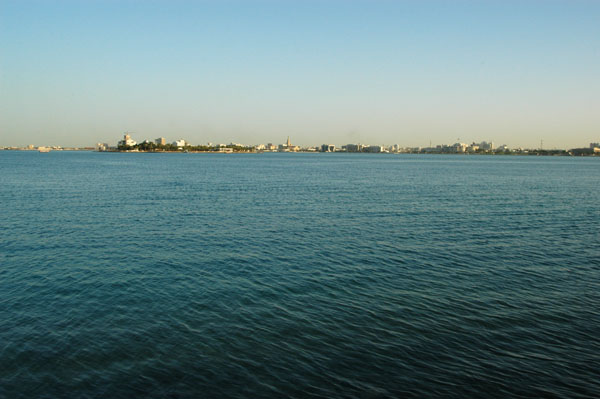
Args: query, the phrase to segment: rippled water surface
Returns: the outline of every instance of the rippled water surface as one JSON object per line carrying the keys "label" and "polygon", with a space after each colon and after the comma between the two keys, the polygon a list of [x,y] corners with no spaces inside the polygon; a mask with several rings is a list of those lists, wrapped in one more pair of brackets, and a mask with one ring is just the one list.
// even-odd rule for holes
{"label": "rippled water surface", "polygon": [[595,397],[600,396],[600,158],[335,154],[139,154],[0,151],[0,398],[68,398],[325,397]]}

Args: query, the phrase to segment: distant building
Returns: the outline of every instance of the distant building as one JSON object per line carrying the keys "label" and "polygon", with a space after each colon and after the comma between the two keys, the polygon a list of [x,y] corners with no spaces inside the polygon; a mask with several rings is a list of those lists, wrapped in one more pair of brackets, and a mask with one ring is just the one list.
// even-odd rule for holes
{"label": "distant building", "polygon": [[360,147],[363,147],[359,144],[347,144],[345,147],[346,151],[349,152],[360,152],[362,148]]}
{"label": "distant building", "polygon": [[118,142],[118,145],[121,146],[134,146],[138,143],[137,142],[131,139],[130,135],[126,133],[125,135],[124,133],[124,139]]}
{"label": "distant building", "polygon": [[289,135],[286,142],[286,144],[280,144],[278,147],[278,151],[283,152],[294,152],[299,151],[300,148],[297,146],[292,146],[291,143]]}
{"label": "distant building", "polygon": [[481,150],[492,151],[494,150],[494,143],[492,142],[488,142],[484,141],[479,144],[479,147]]}
{"label": "distant building", "polygon": [[578,148],[572,149],[571,148],[570,153],[574,155],[591,155],[600,154],[600,148],[595,148],[588,147],[586,148]]}
{"label": "distant building", "polygon": [[372,146],[368,146],[363,149],[364,152],[373,153],[379,153],[383,152],[383,147],[381,146],[374,145]]}
{"label": "distant building", "polygon": [[110,147],[109,146],[107,143],[96,143],[95,147],[95,151],[99,151],[100,152],[104,151],[108,151]]}
{"label": "distant building", "polygon": [[322,144],[321,149],[322,152],[335,152],[335,145],[331,144]]}
{"label": "distant building", "polygon": [[456,143],[453,146],[454,152],[461,153],[467,152],[466,151],[469,146],[467,144],[463,143]]}
{"label": "distant building", "polygon": [[188,145],[184,139],[180,139],[173,142],[173,145],[179,148],[182,148]]}
{"label": "distant building", "polygon": [[155,139],[155,144],[163,146],[166,145],[166,139],[164,137],[160,137],[160,138]]}

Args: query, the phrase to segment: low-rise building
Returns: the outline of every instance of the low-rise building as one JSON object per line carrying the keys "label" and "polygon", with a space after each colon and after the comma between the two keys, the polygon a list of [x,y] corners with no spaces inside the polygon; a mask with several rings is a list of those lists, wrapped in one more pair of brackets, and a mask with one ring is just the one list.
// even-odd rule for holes
{"label": "low-rise building", "polygon": [[467,151],[468,145],[464,143],[456,143],[452,146],[455,152],[460,153],[464,153]]}
{"label": "low-rise building", "polygon": [[383,152],[383,147],[378,145],[372,145],[365,147],[363,150],[363,152],[374,153],[379,153]]}
{"label": "low-rise building", "polygon": [[479,147],[481,150],[492,151],[494,150],[494,143],[492,142],[488,142],[484,141],[479,144]]}
{"label": "low-rise building", "polygon": [[296,152],[300,150],[300,147],[298,146],[293,146],[291,143],[289,135],[285,144],[280,144],[278,147],[278,151],[281,152]]}

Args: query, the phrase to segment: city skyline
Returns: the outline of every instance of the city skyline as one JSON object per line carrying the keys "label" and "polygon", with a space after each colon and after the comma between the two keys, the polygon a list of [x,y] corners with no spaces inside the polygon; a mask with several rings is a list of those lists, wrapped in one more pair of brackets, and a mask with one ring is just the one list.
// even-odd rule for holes
{"label": "city skyline", "polygon": [[306,146],[329,142],[341,145],[349,143],[397,144],[408,147],[425,147],[432,143],[491,141],[513,147],[538,148],[576,148],[598,141],[600,134],[600,79],[596,76],[600,66],[600,3],[587,1],[467,2],[314,1],[148,2],[9,1],[0,3],[0,109],[0,146],[52,145],[85,146],[111,141],[123,131],[133,131],[140,139],[164,136],[186,139],[193,143],[214,142],[269,143],[291,135],[295,145]]}
{"label": "city skyline", "polygon": [[600,142],[591,142],[587,145],[570,148],[549,148],[544,146],[542,140],[539,147],[513,147],[484,140],[479,142],[474,141],[467,143],[459,141],[452,143],[436,143],[430,142],[428,146],[413,147],[387,143],[346,143],[345,145],[337,143],[328,143],[304,146],[300,146],[292,143],[290,136],[282,143],[276,144],[272,142],[251,144],[235,142],[223,143],[214,143],[209,141],[204,143],[194,143],[182,138],[172,140],[162,136],[157,138],[137,141],[131,132],[125,132],[122,139],[114,145],[109,142],[97,142],[94,146],[74,147],[55,145],[39,145],[31,144],[24,146],[0,146],[0,150],[40,150],[40,152],[47,152],[53,149],[58,150],[91,150],[100,151],[151,152],[162,151],[177,152],[190,150],[194,152],[208,152],[226,149],[239,152],[365,152],[418,153],[486,153],[521,154],[534,153],[540,155],[596,155],[600,153]]}

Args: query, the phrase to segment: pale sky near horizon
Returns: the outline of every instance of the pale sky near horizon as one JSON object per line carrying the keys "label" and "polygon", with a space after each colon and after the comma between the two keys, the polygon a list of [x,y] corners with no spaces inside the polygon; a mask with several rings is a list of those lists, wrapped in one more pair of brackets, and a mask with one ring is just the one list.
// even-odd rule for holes
{"label": "pale sky near horizon", "polygon": [[361,1],[357,0],[167,1],[56,1],[0,0],[0,146],[27,145],[89,146],[101,141],[116,144],[126,130],[138,141],[163,136],[172,141],[181,137],[194,144],[240,142],[246,144],[283,143],[289,135],[293,144],[306,145],[361,143],[411,146],[492,140],[497,144],[537,148],[543,139],[545,148],[578,148],[600,140],[600,1],[523,0],[519,1]]}

